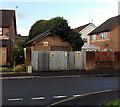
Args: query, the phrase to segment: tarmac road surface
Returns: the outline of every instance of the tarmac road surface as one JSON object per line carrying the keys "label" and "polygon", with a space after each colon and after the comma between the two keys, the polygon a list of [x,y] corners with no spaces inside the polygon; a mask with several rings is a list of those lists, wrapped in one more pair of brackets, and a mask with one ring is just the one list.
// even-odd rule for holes
{"label": "tarmac road surface", "polygon": [[68,98],[72,97],[76,95],[83,94],[100,91],[107,90],[117,90],[118,88],[118,77],[77,77],[75,78],[57,78],[39,79],[20,79],[6,80],[2,80],[2,89],[3,105],[41,105],[46,106],[51,104],[62,100]]}

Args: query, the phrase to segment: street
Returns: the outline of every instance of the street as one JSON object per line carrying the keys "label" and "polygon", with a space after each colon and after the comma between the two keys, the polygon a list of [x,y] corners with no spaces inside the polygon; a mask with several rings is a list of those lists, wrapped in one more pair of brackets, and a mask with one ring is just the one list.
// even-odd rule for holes
{"label": "street", "polygon": [[3,105],[49,105],[58,101],[75,96],[79,95],[80,93],[81,95],[83,94],[100,91],[107,90],[117,90],[118,88],[118,77],[80,77],[76,78],[58,78],[40,79],[25,79],[7,80],[2,80],[2,87]]}

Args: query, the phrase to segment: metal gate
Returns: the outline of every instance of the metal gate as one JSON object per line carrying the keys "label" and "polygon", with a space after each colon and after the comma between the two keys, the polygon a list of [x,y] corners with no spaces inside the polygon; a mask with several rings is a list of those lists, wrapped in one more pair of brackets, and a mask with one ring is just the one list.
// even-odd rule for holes
{"label": "metal gate", "polygon": [[86,65],[86,52],[84,51],[76,51],[75,54],[75,70],[84,70]]}
{"label": "metal gate", "polygon": [[49,69],[49,52],[41,51],[39,51],[38,54],[38,71],[48,71]]}
{"label": "metal gate", "polygon": [[31,57],[31,61],[32,69],[35,71],[39,70],[38,69],[38,52],[40,51],[32,51]]}
{"label": "metal gate", "polygon": [[67,70],[67,51],[50,51],[49,54],[49,70],[56,70],[54,71],[59,70]]}
{"label": "metal gate", "polygon": [[84,70],[86,66],[86,52],[80,51],[71,52],[63,51],[32,51],[31,61],[32,69],[35,71],[55,71],[70,70]]}

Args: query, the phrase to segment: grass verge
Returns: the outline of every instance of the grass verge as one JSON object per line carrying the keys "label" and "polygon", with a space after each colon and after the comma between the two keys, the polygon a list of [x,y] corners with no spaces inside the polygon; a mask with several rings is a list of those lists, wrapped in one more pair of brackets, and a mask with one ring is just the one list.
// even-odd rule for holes
{"label": "grass verge", "polygon": [[117,99],[117,100],[110,102],[105,105],[105,107],[120,107],[120,99]]}

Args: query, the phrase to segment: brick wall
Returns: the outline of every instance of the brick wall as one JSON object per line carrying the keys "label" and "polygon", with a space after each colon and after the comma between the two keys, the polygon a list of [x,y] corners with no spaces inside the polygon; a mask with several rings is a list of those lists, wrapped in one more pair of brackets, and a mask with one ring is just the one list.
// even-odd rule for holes
{"label": "brick wall", "polygon": [[[96,53],[98,52],[87,52],[86,55],[86,70],[91,70],[106,69],[120,69],[120,59],[119,61],[120,57],[120,51],[118,52],[112,52],[114,55],[113,61],[111,57],[111,61],[109,58],[105,60],[104,58],[103,62],[101,59],[101,61],[97,61],[95,57],[96,57]],[[102,56],[102,53],[105,53],[103,52],[101,52],[101,56],[102,57],[103,57],[105,56]],[[109,54],[108,52],[107,54]]]}
{"label": "brick wall", "polygon": [[95,69],[96,64],[95,61],[95,52],[91,52],[93,51],[89,52],[86,52],[86,70],[91,70]]}
{"label": "brick wall", "polygon": [[26,48],[25,63],[26,71],[28,70],[28,66],[31,66],[31,49],[30,48]]}

